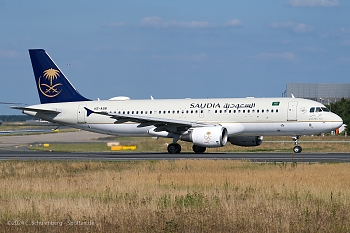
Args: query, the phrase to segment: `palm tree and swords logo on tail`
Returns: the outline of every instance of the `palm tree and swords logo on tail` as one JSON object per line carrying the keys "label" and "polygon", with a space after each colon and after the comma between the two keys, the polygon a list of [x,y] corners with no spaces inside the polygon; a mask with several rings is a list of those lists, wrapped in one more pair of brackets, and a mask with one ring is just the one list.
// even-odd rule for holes
{"label": "palm tree and swords logo on tail", "polygon": [[55,84],[52,82],[60,76],[60,72],[59,71],[52,68],[48,69],[43,72],[43,77],[45,77],[45,79],[49,81],[49,85],[48,83],[41,83],[41,80],[42,76],[39,77],[38,84],[39,89],[41,93],[47,97],[52,98],[60,94],[62,90],[62,85],[61,83],[57,83]]}

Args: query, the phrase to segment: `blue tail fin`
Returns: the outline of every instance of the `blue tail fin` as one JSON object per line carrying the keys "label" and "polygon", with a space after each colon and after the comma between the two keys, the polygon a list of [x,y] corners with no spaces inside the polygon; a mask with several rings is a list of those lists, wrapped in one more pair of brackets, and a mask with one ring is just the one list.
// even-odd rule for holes
{"label": "blue tail fin", "polygon": [[30,49],[29,52],[32,65],[37,86],[39,96],[42,104],[47,103],[65,102],[86,101],[90,100],[81,95],[73,86],[57,66],[49,56],[43,49]]}

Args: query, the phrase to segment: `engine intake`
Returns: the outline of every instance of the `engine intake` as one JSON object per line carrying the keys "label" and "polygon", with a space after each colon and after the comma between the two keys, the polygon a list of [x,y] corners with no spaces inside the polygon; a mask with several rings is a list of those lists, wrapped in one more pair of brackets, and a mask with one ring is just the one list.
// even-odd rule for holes
{"label": "engine intake", "polygon": [[241,146],[249,147],[253,146],[257,146],[261,145],[261,144],[263,140],[263,136],[232,136],[234,137],[229,137],[228,141],[229,140],[231,144]]}
{"label": "engine intake", "polygon": [[228,138],[228,133],[226,127],[216,126],[214,127],[204,127],[192,128],[190,129],[185,133],[180,136],[180,139],[184,141],[193,142],[194,145],[205,147],[221,147],[226,145]]}

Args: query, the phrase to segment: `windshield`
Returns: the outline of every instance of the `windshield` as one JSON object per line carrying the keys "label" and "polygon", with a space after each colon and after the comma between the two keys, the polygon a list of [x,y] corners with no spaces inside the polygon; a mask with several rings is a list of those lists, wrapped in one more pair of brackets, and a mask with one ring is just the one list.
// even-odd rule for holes
{"label": "windshield", "polygon": [[324,107],[311,107],[310,110],[311,113],[316,112],[330,112],[330,110],[328,108]]}

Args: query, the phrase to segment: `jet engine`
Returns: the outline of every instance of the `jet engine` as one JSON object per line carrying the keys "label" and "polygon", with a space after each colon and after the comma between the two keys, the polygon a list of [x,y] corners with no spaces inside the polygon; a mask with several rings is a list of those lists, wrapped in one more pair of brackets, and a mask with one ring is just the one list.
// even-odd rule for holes
{"label": "jet engine", "polygon": [[228,139],[231,144],[235,145],[248,147],[253,146],[257,146],[261,145],[261,144],[263,140],[263,136],[232,136],[234,137],[229,137],[229,139]]}
{"label": "jet engine", "polygon": [[228,134],[226,127],[216,126],[212,126],[214,127],[204,127],[192,128],[180,136],[180,139],[184,141],[193,142],[194,145],[205,147],[221,147],[227,144]]}

